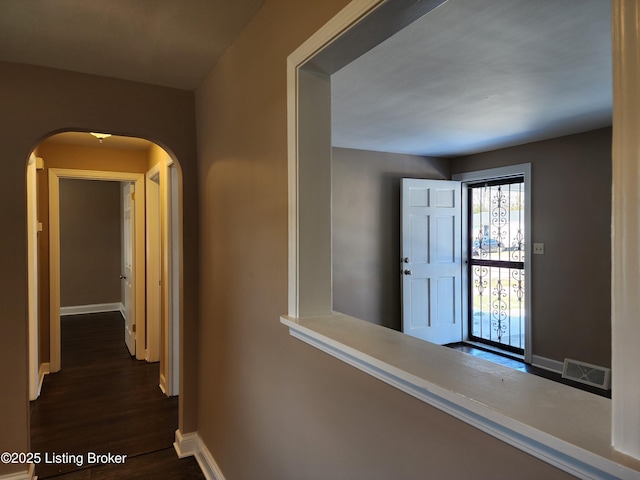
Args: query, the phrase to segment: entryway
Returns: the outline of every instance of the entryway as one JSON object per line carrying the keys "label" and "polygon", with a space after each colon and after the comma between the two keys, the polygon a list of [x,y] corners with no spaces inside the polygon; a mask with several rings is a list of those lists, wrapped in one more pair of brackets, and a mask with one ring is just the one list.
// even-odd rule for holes
{"label": "entryway", "polygon": [[524,164],[456,175],[452,181],[403,178],[401,193],[401,240],[402,332],[433,343],[448,344],[459,342],[481,343],[488,347],[518,355],[530,364],[531,329],[529,265],[530,235],[530,165]]}
{"label": "entryway", "polygon": [[467,185],[467,197],[468,227],[466,232],[468,280],[467,285],[469,302],[468,313],[468,339],[518,354],[524,354],[525,338],[525,315],[527,299],[525,295],[525,226],[524,181],[522,176],[481,182]]}

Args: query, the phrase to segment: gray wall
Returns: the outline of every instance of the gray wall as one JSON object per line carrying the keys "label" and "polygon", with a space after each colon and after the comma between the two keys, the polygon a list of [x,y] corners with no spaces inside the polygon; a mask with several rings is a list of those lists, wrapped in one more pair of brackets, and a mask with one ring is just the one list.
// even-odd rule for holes
{"label": "gray wall", "polygon": [[60,184],[60,291],[62,307],[71,306],[121,302],[119,277],[121,260],[120,189],[119,182],[103,181],[61,179]]}
{"label": "gray wall", "polygon": [[560,361],[567,357],[609,367],[611,363],[611,237],[611,128],[606,128],[593,131],[460,158],[451,161],[451,174],[522,163],[532,163],[532,242],[545,244],[545,255],[532,255],[532,354]]}
{"label": "gray wall", "polygon": [[450,177],[448,160],[416,156],[338,148],[332,148],[332,206],[333,304],[334,310],[397,330],[401,329],[401,311],[399,267],[400,245],[400,181],[403,177],[433,179],[446,179]]}

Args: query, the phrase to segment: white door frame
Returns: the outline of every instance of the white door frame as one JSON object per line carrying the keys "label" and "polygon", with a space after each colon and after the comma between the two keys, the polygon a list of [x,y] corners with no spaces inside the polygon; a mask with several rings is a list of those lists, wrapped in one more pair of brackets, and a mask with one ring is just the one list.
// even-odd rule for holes
{"label": "white door frame", "polygon": [[[531,292],[532,288],[531,271],[531,164],[527,163],[457,174],[451,176],[453,180],[462,182],[462,228],[463,236],[467,236],[469,229],[468,220],[469,216],[467,211],[468,207],[467,190],[465,184],[478,182],[491,179],[504,179],[516,176],[523,176],[525,188],[525,217],[524,222],[525,228],[524,249],[525,275],[525,337],[524,360],[527,364],[532,362],[532,321]],[[469,280],[467,268],[462,268],[463,295],[462,308],[464,334],[463,338],[468,340],[468,284]],[[464,259],[468,258],[467,242],[463,240],[462,245],[463,250],[462,255]]]}
{"label": "white door frame", "polygon": [[[180,221],[179,175],[173,160],[162,161],[155,165],[145,174],[147,221],[147,270],[153,273],[148,274],[147,293],[147,307],[160,310],[155,320],[149,316],[147,324],[147,361],[160,361],[160,387],[167,396],[179,395],[179,319],[181,315],[180,292],[181,238]],[[160,289],[151,279],[152,275],[157,276],[160,283]],[[152,232],[160,233],[158,238],[153,238]],[[153,260],[160,260],[156,265]]]}
{"label": "white door frame", "polygon": [[[140,195],[144,192],[144,175],[135,173],[49,168],[49,283],[50,293],[50,372],[59,372],[61,365],[60,322],[60,226],[59,187],[60,179],[74,179],[135,182],[135,191]],[[135,234],[134,286],[134,315],[137,327],[136,338],[136,358],[144,358],[146,353],[144,347],[145,329],[145,262],[144,201],[135,201],[134,205],[135,211]]]}
{"label": "white door frame", "polygon": [[133,262],[135,258],[134,250],[135,244],[134,236],[135,228],[135,185],[130,182],[119,182],[120,187],[121,209],[121,243],[122,247],[121,260],[121,312],[125,322],[125,342],[131,355],[135,355],[136,351],[135,318],[133,314],[133,308],[134,304],[133,297],[133,283],[134,275]]}
{"label": "white door frame", "polygon": [[28,236],[27,240],[28,252],[28,293],[29,343],[29,400],[35,400],[39,395],[41,382],[40,381],[39,353],[38,300],[38,232],[37,199],[37,181],[36,177],[38,158],[31,152],[27,167],[27,230]]}
{"label": "white door frame", "polygon": [[[163,246],[162,230],[163,224],[162,189],[165,184],[160,165],[155,165],[145,174],[146,228],[146,257],[147,279],[146,291],[147,313],[147,352],[146,361],[151,362],[160,361],[160,341],[163,322],[166,311],[163,307],[162,302],[163,297],[162,292],[163,286],[161,282],[163,275],[162,269],[163,265]],[[160,374],[162,379],[162,367]]]}

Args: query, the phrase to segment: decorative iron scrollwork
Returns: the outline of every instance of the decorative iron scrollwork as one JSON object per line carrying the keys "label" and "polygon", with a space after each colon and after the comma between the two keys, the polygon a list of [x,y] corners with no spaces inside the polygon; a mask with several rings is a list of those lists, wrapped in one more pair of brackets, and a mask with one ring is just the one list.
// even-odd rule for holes
{"label": "decorative iron scrollwork", "polygon": [[507,302],[503,299],[507,297],[507,291],[502,284],[502,280],[498,280],[496,286],[493,290],[492,313],[492,325],[493,329],[496,333],[499,342],[501,342],[502,337],[507,330],[507,325],[505,321],[507,317]]}
{"label": "decorative iron scrollwork", "polygon": [[488,272],[488,268],[481,266],[475,266],[474,271],[476,277],[474,280],[474,285],[479,295],[481,296],[487,287],[488,283],[486,279]]}
{"label": "decorative iron scrollwork", "polygon": [[502,187],[498,186],[496,193],[492,200],[493,207],[491,211],[491,224],[494,228],[493,232],[493,238],[498,240],[501,244],[505,233],[504,228],[507,224],[507,218],[508,210],[505,204],[508,206],[508,197],[503,194]]}
{"label": "decorative iron scrollwork", "polygon": [[470,293],[470,330],[472,338],[491,343],[498,343],[508,348],[520,349],[523,347],[525,299],[524,251],[525,247],[523,197],[523,182],[509,180],[502,183],[493,182],[488,184],[473,186],[470,196],[470,226],[473,236],[471,241],[469,274],[471,278]]}
{"label": "decorative iron scrollwork", "polygon": [[511,276],[513,280],[512,289],[514,293],[519,304],[522,304],[524,297],[524,269],[511,269]]}
{"label": "decorative iron scrollwork", "polygon": [[512,256],[513,261],[524,261],[524,236],[520,227],[517,231],[511,244]]}

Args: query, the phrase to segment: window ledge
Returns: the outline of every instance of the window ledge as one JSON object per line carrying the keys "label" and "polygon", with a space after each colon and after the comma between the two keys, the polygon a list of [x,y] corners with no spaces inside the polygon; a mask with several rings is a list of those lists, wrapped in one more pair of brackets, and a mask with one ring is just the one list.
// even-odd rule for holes
{"label": "window ledge", "polygon": [[640,475],[640,461],[615,451],[611,445],[611,400],[536,376],[518,371],[444,347],[427,343],[393,330],[335,312],[333,315],[301,318],[283,316],[280,321],[288,327],[291,335],[529,454],[581,478],[607,478],[638,479]]}

